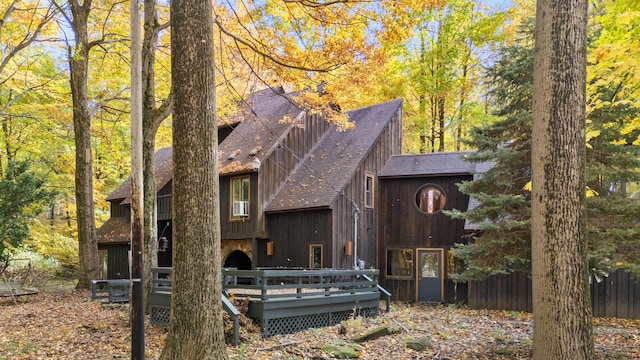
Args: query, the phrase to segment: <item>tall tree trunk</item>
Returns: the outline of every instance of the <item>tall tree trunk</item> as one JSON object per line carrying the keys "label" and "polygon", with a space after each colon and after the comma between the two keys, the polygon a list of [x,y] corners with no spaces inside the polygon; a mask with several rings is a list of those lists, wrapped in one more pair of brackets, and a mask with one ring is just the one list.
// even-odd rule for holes
{"label": "tall tree trunk", "polygon": [[429,152],[435,152],[436,125],[437,113],[437,97],[431,93],[429,96],[430,97],[431,115],[429,145]]}
{"label": "tall tree trunk", "polygon": [[130,103],[131,135],[131,245],[131,294],[130,298],[131,304],[131,360],[144,360],[144,320],[145,310],[143,263],[144,254],[143,237],[144,218],[143,199],[143,167],[142,144],[143,140],[142,121],[142,83],[141,38],[140,23],[139,0],[130,0],[130,10],[131,70],[131,99]]}
{"label": "tall tree trunk", "polygon": [[426,95],[420,93],[419,98],[419,119],[420,123],[419,127],[420,131],[420,136],[419,153],[426,153],[428,149],[427,121],[426,106]]}
{"label": "tall tree trunk", "polygon": [[219,192],[217,129],[215,110],[215,87],[212,10],[210,0],[173,0],[171,4],[172,86],[175,96],[173,123],[173,162],[174,166],[173,185],[173,275],[172,308],[168,335],[161,359],[226,359],[226,347],[224,339],[221,297],[221,274]]}
{"label": "tall tree trunk", "polygon": [[445,95],[441,93],[438,97],[438,128],[439,146],[438,151],[441,152],[445,151],[445,129],[446,131],[445,122]]}
{"label": "tall tree trunk", "polygon": [[[420,136],[420,144],[419,153],[426,153],[428,150],[428,145],[427,141],[428,137],[427,132],[427,101],[426,90],[422,83],[418,88],[419,93],[418,97],[419,105],[418,112],[419,110],[420,127],[421,131]],[[420,74],[422,78],[420,81],[424,81],[427,75],[426,52],[426,45],[424,36],[421,32],[420,37],[421,42],[420,53]]]}
{"label": "tall tree trunk", "polygon": [[[155,81],[155,54],[159,31],[164,27],[158,21],[155,0],[144,1],[144,36],[142,49],[143,125],[143,158],[144,166],[143,170],[144,184],[144,261],[143,266],[145,299],[149,299],[149,295],[152,283],[151,268],[158,265],[157,258],[158,247],[157,230],[157,192],[155,178],[154,158],[155,150],[155,139],[159,125],[171,113],[172,99],[171,93],[160,107],[156,108]],[[148,309],[148,302],[145,307]]]}
{"label": "tall tree trunk", "polygon": [[[154,159],[156,128],[154,123],[155,99],[155,47],[157,40],[157,25],[156,4],[155,0],[144,1],[144,36],[142,50],[142,72],[143,102],[142,106],[143,118],[143,176],[145,180],[143,185],[144,213],[144,261],[143,266],[145,299],[149,299],[150,290],[152,283],[151,268],[158,266],[157,257],[158,248],[157,239],[157,193],[155,179]],[[148,312],[148,300],[145,307]]]}
{"label": "tall tree trunk", "polygon": [[73,16],[72,28],[75,36],[75,46],[69,47],[68,52],[73,109],[73,116],[76,153],[75,189],[79,250],[80,273],[77,288],[89,288],[92,279],[96,279],[99,274],[99,262],[94,211],[91,136],[91,117],[88,106],[88,64],[89,48],[87,28],[87,23],[92,1],[87,0],[82,6],[73,1],[69,2]]}
{"label": "tall tree trunk", "polygon": [[587,0],[538,0],[535,39],[532,151],[532,255],[534,334],[533,359],[594,359],[592,331],[584,209],[585,191],[585,133],[586,43]]}

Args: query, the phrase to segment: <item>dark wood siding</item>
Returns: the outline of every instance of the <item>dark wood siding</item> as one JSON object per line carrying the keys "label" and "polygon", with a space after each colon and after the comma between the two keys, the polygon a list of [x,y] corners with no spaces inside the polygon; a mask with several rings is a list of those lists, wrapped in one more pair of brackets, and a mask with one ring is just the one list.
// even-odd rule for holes
{"label": "dark wood siding", "polygon": [[[414,279],[386,279],[385,273],[386,259],[386,252],[388,248],[406,248],[414,250],[418,248],[441,248],[448,249],[456,243],[464,242],[464,220],[453,219],[441,212],[429,215],[420,211],[415,202],[415,197],[419,188],[426,184],[434,184],[442,188],[446,196],[446,203],[444,209],[467,209],[469,197],[459,192],[456,184],[466,180],[472,180],[471,175],[459,175],[455,176],[379,179],[376,203],[378,214],[378,227],[377,267],[381,269],[381,285],[392,291],[394,299],[398,300],[411,301],[415,300],[416,286]],[[448,301],[465,301],[465,291],[466,285],[456,285],[445,276],[445,287],[444,298]],[[445,267],[443,271],[448,272],[448,261],[444,261]],[[445,260],[448,254],[445,250]]]}
{"label": "dark wood siding", "polygon": [[[496,275],[482,281],[473,281],[469,283],[468,305],[474,309],[492,309],[522,311],[532,312],[532,282],[529,274],[519,273],[507,275]],[[593,315],[599,317],[640,318],[640,281],[634,279],[629,273],[622,270],[617,270],[599,282],[592,278],[590,287],[592,303]]]}
{"label": "dark wood siding", "polygon": [[[220,177],[220,207],[221,233],[222,239],[250,239],[257,236],[256,232],[258,211],[258,201],[256,201],[258,188],[258,178],[257,173],[251,173],[249,174]],[[249,200],[249,215],[246,219],[236,220],[231,220],[231,184],[231,179],[240,176],[245,176],[248,175],[250,176],[249,185],[250,189]]]}
{"label": "dark wood siding", "polygon": [[270,237],[269,241],[274,241],[274,255],[266,256],[266,240],[257,240],[257,250],[254,254],[257,267],[296,267],[309,268],[309,244],[321,244],[323,248],[323,267],[333,267],[330,263],[333,250],[331,242],[332,229],[331,224],[331,210],[310,210],[303,211],[268,214],[266,219]]}
{"label": "dark wood siding", "polygon": [[110,217],[130,217],[130,209],[129,205],[123,205],[119,204],[122,200],[123,199],[119,199],[119,200],[111,202],[110,203]]}
{"label": "dark wood siding", "polygon": [[[377,267],[376,255],[377,251],[376,224],[377,220],[376,211],[380,204],[377,198],[377,190],[378,182],[375,176],[382,168],[392,155],[401,154],[401,144],[399,140],[401,136],[401,113],[397,112],[389,123],[353,175],[349,184],[345,187],[332,206],[334,225],[333,229],[334,247],[332,266],[336,268],[351,269],[354,264],[354,256],[363,261],[365,268]],[[374,208],[366,208],[365,203],[365,179],[367,174],[374,175]],[[355,248],[352,256],[345,256],[344,248],[347,241],[353,241]],[[358,240],[354,241],[355,224],[354,219],[354,203],[360,211],[358,217],[357,232]]]}
{"label": "dark wood siding", "polygon": [[129,244],[98,244],[98,250],[108,250],[107,273],[107,279],[125,279],[129,278],[129,269],[128,258]]}
{"label": "dark wood siding", "polygon": [[172,220],[172,195],[170,194],[168,195],[157,195],[157,221],[166,220]]}
{"label": "dark wood siding", "polygon": [[227,125],[225,126],[218,126],[218,144],[222,143],[227,136],[229,136],[233,130],[235,126],[231,126]]}
{"label": "dark wood siding", "polygon": [[[416,205],[415,198],[417,190],[424,184],[435,184],[442,188],[446,195],[446,203],[444,209],[467,209],[469,197],[459,192],[456,184],[466,180],[471,180],[471,176],[461,176],[422,178],[384,179],[379,182],[378,202],[380,247],[378,251],[383,252],[386,247],[393,246],[417,248],[444,247],[449,247],[462,240],[464,233],[464,220],[458,219],[453,219],[442,212],[429,215],[420,211]],[[379,266],[385,262],[382,255],[379,259]]]}
{"label": "dark wood siding", "polygon": [[270,200],[282,185],[287,178],[317,143],[322,136],[329,128],[330,124],[322,118],[316,115],[305,115],[301,121],[300,126],[295,126],[276,146],[266,157],[262,159],[261,169],[259,174],[258,193],[258,205],[260,210],[257,221],[257,231],[260,233],[266,233],[266,226],[263,212],[262,211],[268,204]]}

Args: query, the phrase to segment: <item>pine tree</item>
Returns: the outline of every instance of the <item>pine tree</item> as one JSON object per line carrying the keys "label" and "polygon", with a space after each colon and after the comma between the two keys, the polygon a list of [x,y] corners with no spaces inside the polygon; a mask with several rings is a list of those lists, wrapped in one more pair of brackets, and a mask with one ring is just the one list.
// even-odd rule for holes
{"label": "pine tree", "polygon": [[467,266],[465,272],[453,276],[461,280],[479,279],[496,274],[504,274],[515,271],[529,271],[530,265],[530,192],[524,188],[531,178],[531,104],[533,61],[533,52],[530,36],[523,32],[523,36],[517,44],[500,50],[500,59],[487,73],[488,84],[491,88],[490,95],[498,109],[496,115],[501,116],[502,120],[481,127],[471,128],[467,145],[478,150],[467,158],[472,162],[490,162],[493,166],[477,180],[461,183],[460,191],[479,200],[480,206],[463,213],[453,211],[452,216],[463,217],[479,226],[480,232],[474,235],[469,245],[461,245],[451,250],[454,255],[464,260]]}
{"label": "pine tree", "polygon": [[[460,191],[479,200],[480,205],[464,213],[453,212],[451,216],[462,217],[478,225],[480,230],[471,237],[469,245],[460,245],[451,252],[466,262],[468,268],[461,274],[453,275],[460,280],[481,279],[491,275],[530,270],[530,230],[531,200],[529,188],[531,177],[531,104],[533,72],[533,51],[530,24],[525,24],[522,29],[520,40],[515,44],[500,51],[500,59],[487,71],[487,81],[491,88],[490,97],[501,120],[491,124],[471,129],[467,145],[478,150],[467,159],[476,162],[487,162],[493,165],[481,178],[461,184]],[[593,275],[602,276],[620,267],[640,276],[640,254],[637,245],[640,233],[637,221],[640,216],[640,203],[628,187],[640,181],[640,147],[631,145],[639,132],[625,130],[629,121],[640,115],[640,110],[622,102],[596,108],[587,114],[587,154],[586,175],[588,196],[586,202],[590,268]],[[615,97],[615,85],[607,84],[596,89],[600,102]],[[594,79],[587,85],[592,89],[599,83]]]}

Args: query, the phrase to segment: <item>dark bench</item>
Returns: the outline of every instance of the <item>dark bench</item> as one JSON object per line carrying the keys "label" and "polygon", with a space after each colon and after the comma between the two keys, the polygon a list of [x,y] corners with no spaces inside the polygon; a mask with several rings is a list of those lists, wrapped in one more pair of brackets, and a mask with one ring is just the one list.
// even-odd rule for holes
{"label": "dark bench", "polygon": [[126,279],[115,279],[113,280],[92,280],[92,300],[101,300],[106,299],[108,303],[116,303],[129,302],[130,288],[130,280]]}

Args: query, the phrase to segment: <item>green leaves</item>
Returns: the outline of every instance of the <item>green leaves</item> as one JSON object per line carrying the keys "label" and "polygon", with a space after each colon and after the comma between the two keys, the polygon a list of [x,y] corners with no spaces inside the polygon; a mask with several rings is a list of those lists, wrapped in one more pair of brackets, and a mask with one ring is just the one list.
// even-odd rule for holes
{"label": "green leaves", "polygon": [[4,178],[0,179],[0,270],[6,267],[13,251],[27,238],[29,233],[28,220],[36,216],[39,212],[42,206],[52,199],[54,194],[45,187],[45,178],[30,172],[28,162],[9,162]]}
{"label": "green leaves", "polygon": [[[479,151],[468,158],[475,162],[491,162],[494,166],[475,181],[461,184],[460,190],[478,200],[481,204],[465,213],[451,213],[455,217],[464,218],[478,226],[479,230],[466,246],[459,246],[451,252],[465,261],[468,267],[462,274],[455,275],[458,280],[480,279],[490,275],[530,269],[530,192],[526,186],[531,180],[531,109],[533,49],[525,25],[521,42],[500,51],[501,57],[487,73],[492,105],[497,107],[496,114],[503,118],[492,124],[471,129],[467,144]],[[633,120],[640,116],[640,108],[632,101],[618,98],[629,82],[615,82],[598,77],[606,74],[592,64],[589,68],[592,81],[587,85],[591,98],[587,124],[586,175],[587,189],[592,196],[586,197],[587,232],[591,273],[597,275],[606,274],[620,267],[640,275],[640,230],[638,226],[639,206],[633,186],[640,181],[640,148],[631,145],[640,135]],[[614,26],[605,22],[601,26]],[[593,72],[601,74],[593,77]]]}

